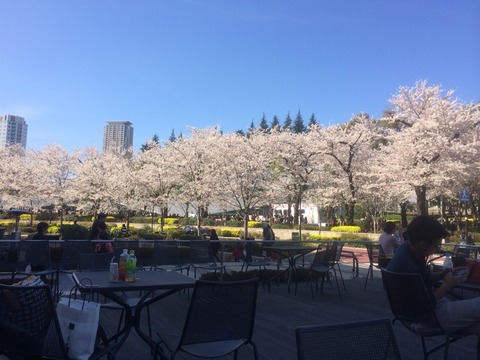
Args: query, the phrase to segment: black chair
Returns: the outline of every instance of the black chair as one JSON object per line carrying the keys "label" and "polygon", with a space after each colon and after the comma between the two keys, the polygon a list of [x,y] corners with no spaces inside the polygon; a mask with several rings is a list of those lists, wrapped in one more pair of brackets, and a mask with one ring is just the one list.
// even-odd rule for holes
{"label": "black chair", "polygon": [[190,240],[190,266],[194,271],[194,276],[196,279],[197,269],[203,269],[215,272],[220,271],[220,276],[222,279],[226,266],[222,265],[216,263],[213,257],[211,249],[210,242],[202,240]]}
{"label": "black chair", "polygon": [[175,359],[177,353],[182,352],[201,358],[215,358],[224,356],[233,353],[236,360],[239,347],[249,344],[253,347],[254,359],[258,358],[257,350],[252,338],[254,326],[258,285],[258,279],[250,279],[245,281],[231,282],[215,282],[197,281],[191,300],[187,316],[179,343],[171,355],[171,360]]}
{"label": "black chair", "polygon": [[50,245],[48,240],[20,240],[18,246],[16,270],[12,275],[11,282],[15,282],[16,275],[34,274],[42,278],[45,283],[51,286],[53,293],[56,298],[59,295],[58,290],[58,271],[52,267],[52,264],[50,256]]}
{"label": "black chair", "polygon": [[180,258],[177,243],[175,240],[159,240],[154,242],[154,264],[152,268],[156,270],[179,271],[188,270],[190,266],[190,263],[186,264],[182,263],[182,258]]}
{"label": "black chair", "polygon": [[[426,286],[420,274],[398,273],[381,269],[383,282],[391,309],[394,316],[393,322],[398,320],[410,331],[421,338],[424,359],[428,359],[429,355],[439,349],[444,348],[444,359],[448,358],[449,345],[454,342],[462,338],[474,334],[457,331],[459,332],[447,333],[442,327],[437,318]],[[442,336],[445,340],[427,350],[425,338]],[[480,356],[480,339],[477,345],[477,356]]]}
{"label": "black chair", "polygon": [[401,357],[399,349],[390,320],[386,319],[373,320],[324,325],[300,326],[295,329],[298,360],[338,360],[336,359],[349,360],[365,359],[372,360],[400,360]]}
{"label": "black chair", "polygon": [[15,271],[17,266],[18,248],[18,241],[10,241],[0,240],[0,272],[9,272],[11,273]]}
{"label": "black chair", "polygon": [[250,267],[254,267],[258,269],[258,277],[263,285],[261,286],[267,285],[268,292],[270,292],[270,282],[267,271],[266,267],[270,265],[269,261],[263,259],[257,260],[253,260],[253,243],[248,243],[245,247],[245,252],[241,251],[240,254],[240,259],[243,261],[241,271],[247,272]]}
{"label": "black chair", "polygon": [[114,257],[114,253],[79,253],[79,271],[105,271],[109,270],[111,261]]}
{"label": "black chair", "polygon": [[[58,321],[50,288],[46,285],[36,286],[16,286],[0,285],[0,340],[0,353],[11,359],[31,359],[35,358],[62,359],[69,359]],[[95,359],[105,355],[105,350],[98,347],[90,359]]]}
{"label": "black chair", "polygon": [[66,240],[63,244],[63,249],[61,262],[60,266],[60,270],[68,272],[78,270],[80,270],[80,253],[91,253],[92,245],[91,240]]}
{"label": "black chair", "polygon": [[374,268],[381,269],[385,269],[388,264],[390,260],[385,255],[383,249],[381,245],[372,243],[373,244],[367,244],[366,247],[369,260],[369,266],[366,277],[364,287],[364,292],[366,289],[369,278],[373,282],[373,274]]}
{"label": "black chair", "polygon": [[48,272],[52,270],[50,255],[50,246],[48,240],[20,240],[18,248],[18,255],[17,262],[16,271],[21,272],[26,272],[27,265],[31,267],[31,272],[38,273]]}
{"label": "black chair", "polygon": [[[311,287],[312,299],[314,300],[313,282],[315,282],[316,288],[318,291],[318,278],[321,278],[321,293],[323,293],[324,284],[325,280],[330,281],[330,273],[332,270],[334,276],[339,296],[341,300],[341,293],[336,270],[339,270],[339,274],[345,291],[346,289],[339,265],[339,261],[342,251],[343,243],[334,241],[335,242],[326,242],[319,245],[312,262],[309,267],[298,267],[307,272],[309,282]],[[295,295],[297,291],[297,281],[295,281]]]}
{"label": "black chair", "polygon": [[260,269],[266,270],[266,266],[270,266],[270,262],[262,259],[260,260],[253,260],[253,243],[248,241],[245,245],[245,252],[241,251],[240,254],[240,259],[243,261],[241,271],[245,270],[247,272],[249,267],[256,267]]}

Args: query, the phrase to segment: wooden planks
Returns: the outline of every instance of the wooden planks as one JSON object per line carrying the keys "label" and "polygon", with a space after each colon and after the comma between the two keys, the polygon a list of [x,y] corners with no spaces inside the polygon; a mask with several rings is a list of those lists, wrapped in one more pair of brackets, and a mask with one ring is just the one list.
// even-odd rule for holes
{"label": "wooden planks", "polygon": [[[375,270],[375,279],[369,283],[364,293],[363,289],[366,273],[366,267],[362,266],[359,279],[351,279],[351,266],[347,264],[342,267],[347,289],[342,295],[342,300],[339,299],[336,287],[326,284],[324,294],[315,294],[316,301],[312,301],[309,287],[304,283],[299,283],[297,295],[288,294],[285,284],[271,286],[271,294],[260,286],[258,298],[254,340],[257,345],[260,359],[273,360],[296,360],[296,347],[294,329],[299,325],[322,324],[392,317],[382,285],[379,272]],[[168,297],[150,308],[154,334],[158,332],[174,347],[181,332],[189,300],[187,292]],[[421,348],[420,339],[403,328],[400,324],[395,324],[394,329],[404,360],[415,360],[421,358]],[[150,359],[151,355],[149,350],[133,331],[118,355],[117,359]],[[450,346],[450,359],[473,359],[476,355],[476,337],[470,337]],[[117,322],[117,314],[106,310],[102,315],[102,321],[105,326],[115,329]],[[253,359],[251,349],[245,347],[240,354],[239,359]],[[443,359],[443,352],[432,354],[430,360]],[[221,359],[234,359],[232,355]],[[191,359],[179,355],[178,359]]]}

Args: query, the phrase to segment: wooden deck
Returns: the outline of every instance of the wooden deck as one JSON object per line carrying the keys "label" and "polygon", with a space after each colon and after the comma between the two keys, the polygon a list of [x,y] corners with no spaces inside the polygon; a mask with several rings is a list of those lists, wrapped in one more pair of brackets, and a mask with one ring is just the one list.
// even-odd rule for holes
{"label": "wooden deck", "polygon": [[[302,325],[324,324],[392,317],[381,282],[380,273],[376,270],[374,280],[368,282],[367,291],[363,291],[366,272],[366,263],[360,268],[360,278],[351,279],[351,267],[348,263],[342,267],[347,289],[340,300],[335,286],[326,285],[324,294],[316,293],[314,302],[311,297],[310,288],[300,282],[297,295],[288,294],[286,284],[272,285],[270,293],[260,286],[258,297],[254,339],[258,349],[260,359],[273,360],[291,360],[296,359],[295,327]],[[154,333],[159,333],[174,347],[181,331],[189,302],[187,294],[176,294],[150,307]],[[401,324],[396,324],[394,328],[401,351],[404,360],[422,359],[420,339],[403,328]],[[151,358],[150,350],[133,330],[118,354],[120,360]],[[449,359],[474,359],[476,355],[476,338],[472,336],[461,340],[451,346]],[[117,317],[106,310],[102,314],[102,324],[115,330]],[[251,348],[245,347],[240,353],[239,359],[252,359]],[[429,358],[434,360],[443,358],[443,352],[438,352]],[[182,355],[178,359],[191,359]],[[225,358],[233,360],[233,355]]]}

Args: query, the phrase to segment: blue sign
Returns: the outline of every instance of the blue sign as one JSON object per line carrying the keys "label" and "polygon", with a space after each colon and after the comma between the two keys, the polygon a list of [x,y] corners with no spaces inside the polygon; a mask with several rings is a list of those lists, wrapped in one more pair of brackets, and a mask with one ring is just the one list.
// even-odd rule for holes
{"label": "blue sign", "polygon": [[459,200],[463,202],[467,202],[470,201],[470,195],[468,191],[465,187],[463,187],[460,194]]}

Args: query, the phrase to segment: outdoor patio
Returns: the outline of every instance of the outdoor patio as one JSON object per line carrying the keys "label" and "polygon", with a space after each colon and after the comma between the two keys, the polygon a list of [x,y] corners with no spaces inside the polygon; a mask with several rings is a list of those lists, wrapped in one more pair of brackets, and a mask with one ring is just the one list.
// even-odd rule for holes
{"label": "outdoor patio", "polygon": [[[305,283],[299,283],[297,295],[288,294],[286,284],[272,285],[270,293],[260,285],[258,296],[255,330],[253,339],[257,346],[260,359],[290,360],[296,358],[295,328],[300,325],[323,324],[366,320],[380,318],[393,318],[381,283],[380,272],[375,270],[373,282],[369,280],[366,291],[363,291],[368,264],[360,264],[360,277],[352,280],[351,263],[345,263],[342,267],[347,291],[342,293],[342,299],[340,300],[335,286],[325,285],[324,295],[319,292],[315,294],[315,301],[312,301],[310,289]],[[189,302],[188,293],[180,293],[171,296],[150,307],[154,334],[159,333],[174,347],[181,331]],[[403,359],[415,360],[422,358],[420,339],[406,330],[398,322],[394,327]],[[118,354],[119,360],[151,358],[150,350],[133,330]],[[476,337],[469,337],[451,345],[449,359],[474,359],[476,355]],[[103,325],[115,330],[117,324],[117,317],[105,310],[102,314]],[[241,350],[239,359],[253,359],[251,349],[247,346]],[[439,351],[429,358],[434,360],[443,358],[443,352]],[[239,270],[239,263],[228,263],[228,269]],[[178,359],[190,359],[181,354]],[[230,356],[221,359],[234,358]]]}

